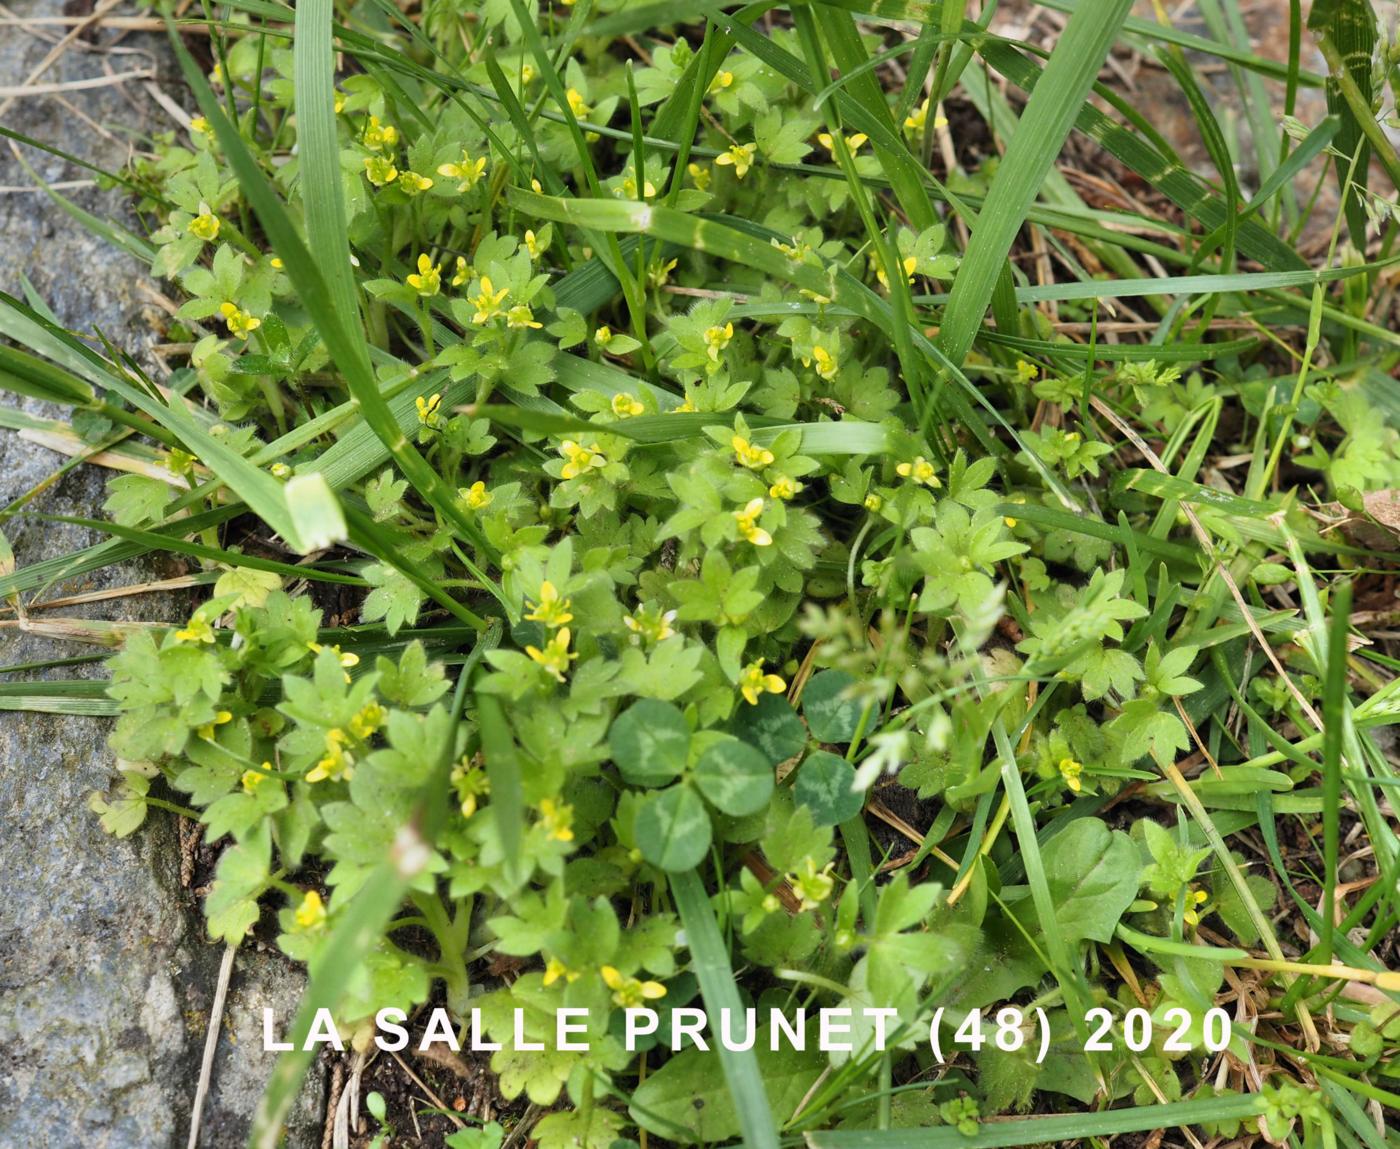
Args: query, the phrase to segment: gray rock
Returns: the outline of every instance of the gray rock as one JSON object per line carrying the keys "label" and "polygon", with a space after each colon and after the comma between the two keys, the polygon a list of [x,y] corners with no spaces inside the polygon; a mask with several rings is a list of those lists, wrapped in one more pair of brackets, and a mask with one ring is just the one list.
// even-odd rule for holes
{"label": "gray rock", "polygon": [[[114,772],[103,719],[0,711],[0,865],[6,895],[0,901],[0,1145],[84,1146],[88,1149],[163,1149],[184,1145],[221,954],[207,942],[196,897],[179,884],[179,847],[172,817],[156,812],[130,840],[107,837],[86,805],[89,792],[108,788]],[[153,340],[151,316],[139,290],[146,269],[87,232],[44,195],[0,193],[0,290],[22,297],[25,277],[64,324],[101,331],[138,355]],[[302,973],[279,955],[247,944],[235,967],[200,1143],[209,1149],[241,1146],[273,1057],[261,1051],[261,1016],[264,1005],[289,1018],[303,983]],[[173,126],[139,83],[64,94],[64,98],[110,134],[104,137],[51,98],[25,98],[0,115],[7,126],[114,169],[124,162],[128,137]],[[76,44],[42,77],[46,82],[100,76],[104,60],[116,71],[156,68],[167,91],[176,91],[163,41],[159,37],[97,35],[97,47],[122,49],[118,57]],[[70,526],[17,517],[3,524],[20,566],[74,551],[100,537]],[[54,473],[61,458],[0,430],[0,507]],[[176,594],[147,594],[34,615],[167,621],[187,616],[192,600]],[[106,474],[87,466],[69,473],[31,504],[30,510],[92,517],[102,504]],[[176,573],[169,561],[151,560],[104,570],[51,587],[43,597],[137,584]],[[10,628],[0,629],[0,667],[95,652]],[[0,38],[0,86],[23,83],[51,44],[9,29]],[[319,1146],[324,1099],[316,1079],[297,1105],[290,1146]],[[66,193],[99,217],[124,218],[122,197],[77,188]],[[25,158],[49,181],[82,179],[89,173],[29,148]],[[63,15],[60,0],[20,0],[7,10],[21,17]],[[0,146],[0,187],[32,182],[6,146]],[[49,677],[101,676],[100,663],[47,671]],[[55,418],[63,413],[25,400],[24,409]]]}

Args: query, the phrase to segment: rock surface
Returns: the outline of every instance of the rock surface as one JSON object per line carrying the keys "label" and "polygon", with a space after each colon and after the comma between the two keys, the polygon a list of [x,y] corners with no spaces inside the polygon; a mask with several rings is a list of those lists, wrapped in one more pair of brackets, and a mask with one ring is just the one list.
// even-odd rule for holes
{"label": "rock surface", "polygon": [[[103,719],[0,710],[0,865],[6,896],[0,900],[0,1146],[82,1145],[87,1149],[163,1149],[184,1146],[221,954],[205,939],[197,898],[180,884],[180,851],[173,817],[156,812],[135,836],[121,841],[104,834],[86,804],[89,792],[108,788],[114,772]],[[117,344],[138,354],[154,340],[149,305],[140,292],[146,269],[87,232],[45,195],[10,190],[33,182],[7,146],[0,148],[0,290],[22,297],[25,277],[63,323],[81,329],[99,328]],[[278,955],[248,946],[237,958],[199,1144],[209,1149],[240,1146],[273,1058],[261,1050],[261,1008],[289,1017],[301,988],[302,975]],[[43,96],[0,102],[0,123],[114,169],[125,160],[127,138],[175,126],[140,80],[102,88]],[[177,91],[161,38],[99,32],[91,43],[74,41],[39,79],[43,82],[83,80],[110,72],[151,71],[167,91]],[[63,461],[59,456],[0,429],[0,508],[50,476]],[[83,529],[21,517],[3,523],[19,566],[71,552],[99,539]],[[190,599],[163,592],[32,613],[38,619],[91,617],[167,621],[188,615]],[[0,33],[0,87],[24,84],[66,29],[40,25]],[[55,514],[95,516],[103,500],[106,473],[88,466],[72,470],[27,508]],[[0,629],[0,666],[97,653],[97,648],[62,644],[10,626]],[[133,585],[176,572],[148,561],[104,570],[48,588],[39,598]],[[315,1081],[298,1105],[290,1146],[320,1146],[324,1100]],[[79,186],[64,192],[99,217],[123,218],[122,197]],[[82,180],[90,173],[28,148],[24,158],[48,181]],[[57,0],[20,0],[6,10],[20,19],[61,16],[76,9]],[[101,677],[100,662],[37,672],[39,677]],[[55,418],[64,413],[25,400],[24,410]]]}

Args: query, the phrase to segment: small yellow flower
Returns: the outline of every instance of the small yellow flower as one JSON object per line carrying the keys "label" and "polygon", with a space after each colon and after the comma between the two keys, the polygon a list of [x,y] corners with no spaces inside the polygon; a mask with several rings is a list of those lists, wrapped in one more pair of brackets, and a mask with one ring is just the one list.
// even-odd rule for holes
{"label": "small yellow flower", "polygon": [[479,293],[471,301],[477,310],[473,317],[473,324],[482,325],[505,312],[501,306],[509,293],[509,288],[494,289],[489,277],[483,276],[480,281]]}
{"label": "small yellow flower", "polygon": [[253,794],[269,777],[269,773],[272,769],[271,763],[263,762],[261,770],[251,769],[244,772],[240,779],[240,785],[245,794]]}
{"label": "small yellow flower", "polygon": [[793,244],[785,244],[775,238],[770,239],[770,244],[792,261],[796,263],[804,262],[812,250],[810,245],[793,236]]}
{"label": "small yellow flower", "polygon": [[[930,106],[929,100],[925,99],[904,121],[903,125],[906,131],[914,132],[921,131],[927,123]],[[934,120],[935,130],[947,127],[949,122],[945,116],[938,114]]]}
{"label": "small yellow flower", "polygon": [[346,95],[339,90],[335,90],[333,98],[333,109],[335,114],[338,115],[342,113],[346,105]]}
{"label": "small yellow flower", "polygon": [[669,260],[659,260],[652,264],[648,271],[648,282],[652,288],[659,288],[665,285],[669,280],[671,272],[676,268],[678,261],[675,257]]}
{"label": "small yellow flower", "polygon": [[1064,783],[1068,789],[1075,793],[1081,792],[1082,788],[1081,776],[1084,768],[1081,763],[1071,758],[1063,758],[1058,765],[1058,771]]}
{"label": "small yellow flower", "polygon": [[540,665],[559,682],[564,682],[570,663],[578,658],[578,654],[568,650],[571,634],[569,627],[561,627],[546,643],[543,649],[527,645],[525,652],[530,659]]}
{"label": "small yellow flower", "polygon": [[[912,283],[917,266],[917,259],[911,255],[904,257],[901,261],[901,266],[907,283]],[[882,263],[876,265],[876,276],[881,285],[889,289],[889,280]]]}
{"label": "small yellow flower", "polygon": [[600,973],[608,988],[613,991],[612,998],[616,1005],[626,1008],[640,1007],[646,1000],[658,1000],[666,995],[666,987],[657,981],[644,981],[623,975],[613,966],[601,966]]}
{"label": "small yellow flower", "polygon": [[366,741],[383,726],[387,719],[387,713],[384,707],[376,702],[369,702],[354,715],[349,724],[350,733],[359,741]]}
{"label": "small yellow flower", "polygon": [[328,730],[325,736],[325,754],[305,776],[305,782],[312,783],[327,779],[343,779],[348,781],[353,775],[353,761],[346,751],[345,746],[349,739],[345,731],[338,727]]}
{"label": "small yellow flower", "polygon": [[787,875],[787,881],[799,900],[799,908],[805,911],[817,909],[829,899],[835,887],[835,879],[833,875],[834,862],[829,862],[819,870],[813,860],[809,857],[804,860],[803,870]]}
{"label": "small yellow flower", "polygon": [[707,328],[704,333],[703,337],[709,359],[713,362],[718,362],[720,353],[725,350],[732,339],[734,332],[734,325],[730,322],[722,326],[715,325]]}
{"label": "small yellow flower", "polygon": [[528,84],[532,82],[537,73],[533,65],[527,62],[522,64],[519,73],[522,84]]}
{"label": "small yellow flower", "polygon": [[562,978],[566,983],[571,984],[579,978],[580,972],[568,969],[559,959],[552,958],[546,963],[542,983],[546,988]]}
{"label": "small yellow flower", "polygon": [[220,232],[221,220],[212,212],[207,203],[201,202],[199,206],[199,214],[192,219],[187,227],[188,233],[206,242],[215,240]]}
{"label": "small yellow flower", "polygon": [[382,156],[365,157],[364,165],[367,178],[375,187],[384,187],[396,181],[399,175],[399,171],[391,158]]}
{"label": "small yellow flower", "polygon": [[1191,926],[1199,925],[1201,915],[1199,908],[1209,900],[1209,896],[1206,891],[1198,889],[1193,886],[1189,886],[1183,916],[1184,921]]}
{"label": "small yellow flower", "polygon": [[[844,137],[844,141],[849,152],[854,155],[869,138],[865,133],[855,133]],[[819,143],[834,157],[836,153],[835,140],[830,133],[820,133],[817,138]]]}
{"label": "small yellow flower", "polygon": [[572,440],[565,440],[560,444],[559,451],[566,461],[560,476],[566,480],[575,478],[591,470],[604,468],[607,464],[607,459],[595,445],[584,445]]}
{"label": "small yellow flower", "polygon": [[429,428],[435,428],[439,425],[441,416],[441,403],[442,397],[440,393],[435,393],[429,397],[418,396],[415,400],[417,416],[420,425]]}
{"label": "small yellow flower", "polygon": [[742,695],[750,705],[756,705],[762,693],[780,694],[786,690],[786,684],[782,678],[775,674],[764,674],[762,659],[746,665],[740,673],[739,686]]}
{"label": "small yellow flower", "polygon": [[196,616],[190,619],[186,627],[175,632],[175,639],[180,642],[190,642],[206,644],[213,644],[216,640],[214,631],[210,623],[202,617]]}
{"label": "small yellow flower", "polygon": [[269,261],[271,267],[275,270],[283,270],[285,266],[284,262],[280,257],[274,256]]}
{"label": "small yellow flower", "polygon": [[487,489],[484,481],[478,480],[468,488],[459,488],[459,496],[468,509],[475,511],[482,510],[490,505],[494,496]]}
{"label": "small yellow flower", "polygon": [[544,248],[536,234],[533,230],[527,229],[524,234],[524,245],[532,261],[538,260],[543,253]]}
{"label": "small yellow flower", "polygon": [[738,462],[749,469],[760,470],[772,464],[775,458],[771,450],[751,444],[746,438],[736,434],[731,440],[731,444]]}
{"label": "small yellow flower", "polygon": [[395,126],[381,123],[378,117],[372,115],[368,118],[368,122],[363,137],[364,145],[375,151],[382,151],[396,147],[399,136]]}
{"label": "small yellow flower", "polygon": [[489,779],[484,770],[467,765],[465,763],[454,767],[451,777],[451,782],[457,792],[463,817],[468,818],[472,817],[478,809],[479,798],[489,793],[490,788]]}
{"label": "small yellow flower", "polygon": [[551,839],[568,843],[574,839],[574,832],[572,828],[573,814],[572,806],[546,798],[541,800],[538,806],[541,816],[541,821]]}
{"label": "small yellow flower", "polygon": [[519,304],[510,308],[506,313],[507,327],[514,329],[538,329],[542,327],[541,323],[535,320],[531,308],[524,304]]}
{"label": "small yellow flower", "polygon": [[1033,382],[1039,377],[1040,371],[1038,366],[1019,357],[1016,364],[1017,381],[1023,384]]}
{"label": "small yellow flower", "polygon": [[431,178],[419,174],[410,170],[400,170],[397,180],[398,186],[411,198],[431,188],[434,182]]}
{"label": "small yellow flower", "polygon": [[601,348],[606,348],[613,340],[614,334],[608,325],[602,325],[596,331],[594,337],[595,343]]}
{"label": "small yellow flower", "polygon": [[428,298],[439,294],[441,287],[441,265],[433,263],[428,255],[420,254],[416,260],[417,272],[406,275],[406,284],[415,290],[420,297]]}
{"label": "small yellow flower", "polygon": [[588,105],[580,92],[573,88],[569,88],[566,93],[566,100],[572,113],[576,119],[583,119],[591,114],[592,108]]}
{"label": "small yellow flower", "polygon": [[610,404],[613,414],[619,418],[635,417],[644,413],[645,407],[639,400],[625,393],[619,392],[613,396]]}
{"label": "small yellow flower", "polygon": [[785,475],[779,475],[769,489],[769,494],[772,498],[784,501],[791,500],[798,492],[802,490],[804,485]]}
{"label": "small yellow flower", "polygon": [[686,392],[682,403],[673,410],[673,413],[693,413],[697,412],[693,396],[688,392]]}
{"label": "small yellow flower", "polygon": [[935,472],[934,465],[920,455],[911,462],[900,463],[896,467],[896,473],[902,477],[910,479],[917,484],[938,488],[942,485]]}
{"label": "small yellow flower", "polygon": [[232,302],[225,302],[219,306],[219,313],[223,319],[230,334],[235,337],[246,340],[250,334],[261,326],[261,320],[240,308]]}
{"label": "small yellow flower", "polygon": [[212,721],[198,728],[197,733],[200,738],[207,741],[212,741],[215,736],[215,731],[218,726],[226,724],[232,721],[233,716],[231,712],[226,710],[217,711]]}
{"label": "small yellow flower", "polygon": [[881,508],[883,504],[883,500],[880,495],[873,493],[869,493],[863,501],[863,506],[870,512],[878,512]]}
{"label": "small yellow flower", "polygon": [[214,140],[214,132],[211,125],[204,116],[193,117],[190,123],[190,131],[209,140]]}
{"label": "small yellow flower", "polygon": [[315,930],[326,922],[327,912],[319,893],[314,890],[308,890],[304,895],[301,903],[295,912],[295,923],[300,930]]}
{"label": "small yellow flower", "polygon": [[672,625],[678,615],[676,610],[661,612],[656,606],[644,605],[631,615],[624,615],[623,622],[632,635],[633,644],[643,641],[650,643],[658,643],[673,636],[675,631]]}
{"label": "small yellow flower", "polygon": [[571,603],[569,599],[561,597],[557,589],[551,581],[544,580],[540,587],[538,604],[524,618],[529,621],[539,622],[552,629],[563,626],[574,620],[570,610]]}
{"label": "small yellow flower", "polygon": [[[623,177],[619,198],[637,199],[637,187],[634,175],[628,174]],[[652,181],[647,178],[644,183],[643,199],[652,199],[656,194],[656,189]]]}
{"label": "small yellow flower", "polygon": [[287,479],[292,473],[292,469],[288,464],[279,461],[272,464],[269,469],[273,477],[280,479]]}
{"label": "small yellow flower", "polygon": [[687,165],[687,172],[696,188],[701,191],[707,191],[713,174],[710,167],[691,161]]}
{"label": "small yellow flower", "polygon": [[749,501],[744,508],[733,512],[741,536],[754,546],[761,547],[771,545],[772,539],[770,533],[757,525],[757,520],[764,510],[765,502],[759,497]]}
{"label": "small yellow flower", "polygon": [[437,174],[458,181],[457,192],[462,193],[469,191],[478,184],[486,172],[488,164],[487,158],[483,156],[473,159],[467,150],[463,149],[461,161],[454,163],[444,163],[437,168]]}
{"label": "small yellow flower", "polygon": [[839,372],[839,363],[837,357],[824,347],[817,345],[813,347],[812,358],[817,375],[827,381],[833,380]]}
{"label": "small yellow flower", "polygon": [[454,273],[450,281],[452,286],[459,287],[468,282],[472,275],[472,268],[465,258],[459,255],[455,258]]}
{"label": "small yellow flower", "polygon": [[358,655],[353,652],[343,652],[338,645],[333,645],[327,648],[316,642],[311,642],[306,645],[312,653],[319,655],[323,649],[328,649],[333,652],[340,666],[344,669],[352,668],[358,665],[360,660]]}
{"label": "small yellow flower", "polygon": [[710,94],[727,89],[732,86],[735,78],[733,72],[728,70],[721,70],[715,74],[707,90],[707,94]]}
{"label": "small yellow flower", "polygon": [[716,157],[714,164],[721,166],[733,166],[736,178],[742,180],[752,167],[757,151],[757,145],[753,143],[730,145],[727,150]]}

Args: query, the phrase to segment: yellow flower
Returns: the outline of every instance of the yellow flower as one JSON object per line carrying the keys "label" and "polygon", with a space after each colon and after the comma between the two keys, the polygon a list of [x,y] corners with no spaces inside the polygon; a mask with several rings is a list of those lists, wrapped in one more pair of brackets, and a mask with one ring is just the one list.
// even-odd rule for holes
{"label": "yellow flower", "polygon": [[441,164],[437,169],[438,174],[458,181],[457,189],[458,193],[464,193],[474,188],[484,175],[488,165],[487,157],[483,156],[473,159],[464,147],[460,162]]}
{"label": "yellow flower", "polygon": [[863,501],[863,505],[869,512],[878,512],[881,508],[883,504],[883,500],[880,495],[873,493],[869,493]]}
{"label": "yellow flower", "polygon": [[470,488],[459,488],[459,496],[468,508],[475,511],[484,509],[490,505],[494,496],[487,489],[484,481],[478,480],[472,484]]}
{"label": "yellow flower", "polygon": [[368,120],[363,139],[364,144],[373,151],[382,151],[395,147],[398,141],[398,133],[395,126],[381,123],[378,117],[371,115]]}
{"label": "yellow flower", "polygon": [[524,245],[532,261],[539,259],[543,252],[544,248],[533,230],[527,229],[524,234]]}
{"label": "yellow flower", "polygon": [[263,762],[261,770],[250,769],[244,772],[240,779],[240,784],[243,791],[248,794],[254,793],[259,786],[268,779],[269,773],[272,769],[271,763]]}
{"label": "yellow flower", "polygon": [[391,158],[381,156],[365,157],[364,164],[367,178],[375,187],[383,187],[396,181],[399,173]]}
{"label": "yellow flower", "polygon": [[580,92],[573,88],[569,88],[566,93],[566,99],[570,109],[575,118],[580,119],[586,118],[592,110]]}
{"label": "yellow flower", "polygon": [[644,413],[645,407],[639,400],[625,393],[619,392],[613,396],[610,404],[612,412],[619,418],[635,417]]}
{"label": "yellow flower", "polygon": [[269,469],[274,478],[283,479],[288,478],[292,473],[292,468],[285,462],[278,461],[273,463]]}
{"label": "yellow flower", "polygon": [[295,912],[295,922],[298,928],[304,930],[313,930],[323,925],[326,920],[327,912],[318,891],[308,890],[304,895],[301,903]]}
{"label": "yellow flower", "polygon": [[[334,653],[341,667],[347,669],[357,666],[360,660],[358,655],[353,652],[342,652],[338,645],[333,645],[328,648]],[[311,652],[318,655],[324,649],[328,649],[315,642],[311,642],[306,645]]]}
{"label": "yellow flower", "polygon": [[787,881],[799,899],[800,904],[799,908],[805,911],[814,910],[827,901],[834,890],[835,880],[833,874],[834,862],[829,862],[819,870],[813,860],[809,857],[804,860],[803,871],[787,875]]}
{"label": "yellow flower", "polygon": [[426,298],[437,295],[441,289],[441,265],[433,263],[428,255],[420,254],[417,259],[417,274],[411,273],[406,276],[406,284],[415,290],[419,296]]}
{"label": "yellow flower", "polygon": [[346,103],[346,95],[339,90],[335,90],[333,100],[333,108],[336,115],[341,114],[344,110]]}
{"label": "yellow flower", "polygon": [[[911,255],[904,257],[901,261],[901,266],[907,282],[912,284],[917,265],[917,259]],[[889,280],[882,263],[876,265],[876,276],[881,285],[888,289],[889,285]]]}
{"label": "yellow flower", "polygon": [[791,500],[805,485],[785,475],[779,475],[769,489],[770,497],[784,501]]}
{"label": "yellow flower", "polygon": [[779,675],[763,673],[763,659],[747,664],[740,673],[739,684],[741,693],[749,704],[756,705],[762,693],[780,694],[786,690],[786,683]]}
{"label": "yellow flower", "polygon": [[382,727],[387,719],[387,713],[382,705],[376,702],[370,702],[360,709],[352,718],[349,724],[350,733],[358,740],[365,741]]}
{"label": "yellow flower", "polygon": [[490,793],[489,779],[484,770],[463,764],[455,766],[450,779],[457,792],[463,817],[470,818],[476,813],[479,797]]}
{"label": "yellow flower", "polygon": [[566,480],[575,478],[590,470],[604,468],[607,464],[607,459],[595,445],[586,445],[570,440],[565,440],[560,444],[559,451],[566,461],[560,476]]}
{"label": "yellow flower", "polygon": [[614,334],[608,325],[602,325],[596,331],[594,337],[595,343],[602,348],[606,348],[613,340]]}
{"label": "yellow flower", "polygon": [[434,182],[431,178],[419,174],[410,170],[403,170],[399,172],[397,181],[400,188],[411,197],[415,196],[431,188]]}
{"label": "yellow flower", "polygon": [[697,189],[703,191],[707,191],[713,173],[709,167],[695,162],[689,162],[687,166],[687,172]]}
{"label": "yellow flower", "polygon": [[189,233],[204,241],[212,241],[217,238],[221,225],[219,218],[214,214],[206,203],[199,203],[199,214],[192,219],[186,228]]}
{"label": "yellow flower", "polygon": [[648,271],[648,281],[651,287],[659,288],[665,285],[669,280],[671,272],[676,268],[678,260],[675,258],[663,261],[659,260],[652,264]]}
{"label": "yellow flower", "polygon": [[721,166],[733,166],[736,178],[742,180],[752,167],[757,150],[757,145],[753,143],[731,145],[725,152],[716,157],[714,164]]}
{"label": "yellow flower", "polygon": [[812,357],[817,375],[828,381],[834,380],[839,371],[839,363],[837,357],[824,347],[818,345],[813,348]]}
{"label": "yellow flower", "polygon": [[[849,152],[854,155],[869,138],[865,133],[855,133],[844,137],[844,141]],[[830,133],[820,133],[817,138],[819,143],[831,153],[834,157],[836,153],[835,140]]]}
{"label": "yellow flower", "polygon": [[546,988],[562,978],[565,982],[570,984],[578,979],[581,973],[569,969],[558,959],[552,958],[546,963],[542,983]]}
{"label": "yellow flower", "polygon": [[1040,371],[1037,365],[1022,359],[1018,359],[1016,365],[1017,380],[1021,383],[1029,383],[1034,381],[1039,377]]}
{"label": "yellow flower", "polygon": [[194,133],[204,137],[209,140],[214,140],[214,132],[211,125],[204,116],[193,117],[190,123],[190,130]]}
{"label": "yellow flower", "polygon": [[1081,775],[1083,771],[1083,767],[1081,763],[1071,758],[1063,758],[1058,765],[1058,771],[1065,785],[1074,793],[1079,793],[1082,789]]}
{"label": "yellow flower", "polygon": [[678,613],[675,609],[663,612],[651,605],[644,605],[631,615],[624,615],[624,624],[633,635],[632,642],[645,641],[649,643],[658,643],[673,636],[675,631],[672,625]]}
{"label": "yellow flower", "polygon": [[733,72],[728,70],[721,70],[715,74],[707,90],[707,94],[711,94],[729,88],[733,83],[735,78]]}
{"label": "yellow flower", "polygon": [[215,633],[210,623],[201,616],[195,616],[190,619],[188,625],[184,628],[175,632],[176,641],[209,644],[215,643]]}
{"label": "yellow flower", "polygon": [[530,659],[541,666],[558,681],[562,683],[572,661],[578,658],[577,653],[568,651],[572,631],[567,627],[561,627],[546,643],[543,649],[527,645],[525,652]]}
{"label": "yellow flower", "polygon": [[420,396],[415,399],[415,405],[420,425],[430,428],[436,428],[440,421],[441,393],[435,393],[426,399]]}
{"label": "yellow flower", "polygon": [[[635,177],[631,174],[623,176],[619,198],[637,199],[637,188]],[[642,198],[647,199],[653,198],[656,194],[656,189],[652,181],[647,178],[644,182],[644,192]]]}
{"label": "yellow flower", "polygon": [[763,498],[754,498],[743,508],[733,512],[741,536],[757,548],[771,545],[772,537],[767,531],[757,525],[757,520],[764,510],[765,504]]}
{"label": "yellow flower", "polygon": [[1199,907],[1203,906],[1209,899],[1208,893],[1189,885],[1183,916],[1184,921],[1191,926],[1197,926],[1200,921]]}
{"label": "yellow flower", "polygon": [[574,839],[574,833],[572,828],[573,812],[572,807],[563,803],[558,803],[548,797],[541,800],[538,806],[542,823],[551,839],[568,843]]}
{"label": "yellow flower", "polygon": [[771,245],[794,262],[800,263],[805,261],[811,250],[811,246],[795,237],[792,244],[785,244],[775,238],[770,239]]}
{"label": "yellow flower", "polygon": [[216,727],[226,724],[232,721],[233,716],[231,712],[226,710],[217,711],[212,721],[198,728],[197,733],[200,738],[210,742],[214,739]]}
{"label": "yellow flower", "polygon": [[728,345],[732,339],[734,332],[734,325],[730,322],[721,327],[717,325],[708,327],[705,331],[703,337],[707,350],[707,355],[712,362],[717,362],[720,354]]}
{"label": "yellow flower", "polygon": [[697,409],[694,402],[693,396],[688,392],[686,392],[682,403],[673,410],[673,413],[695,413]]}
{"label": "yellow flower", "polygon": [[468,282],[472,274],[472,268],[465,258],[458,255],[455,259],[454,273],[450,281],[452,286],[459,287]]}
{"label": "yellow flower", "polygon": [[506,313],[507,327],[514,329],[523,329],[527,328],[538,329],[542,327],[541,323],[535,320],[531,308],[524,304],[519,304],[510,308]]}
{"label": "yellow flower", "polygon": [[327,779],[343,779],[348,781],[353,775],[353,761],[344,748],[349,738],[345,731],[339,728],[332,728],[325,734],[325,754],[305,776],[305,782],[312,783]]}
{"label": "yellow flower", "polygon": [[570,612],[570,599],[560,597],[558,590],[551,581],[545,580],[541,583],[538,603],[531,612],[524,616],[526,620],[543,623],[552,630],[565,625],[573,620],[573,616]]}
{"label": "yellow flower", "polygon": [[639,1007],[647,1000],[658,1000],[666,995],[666,987],[657,981],[644,981],[623,975],[613,966],[601,966],[600,973],[607,987],[613,991],[612,998],[615,1004],[624,1008]]}
{"label": "yellow flower", "polygon": [[896,473],[902,477],[910,479],[917,484],[938,488],[942,485],[935,472],[934,465],[920,455],[911,462],[899,463],[896,468]]}
{"label": "yellow flower", "polygon": [[480,281],[479,292],[471,301],[477,310],[473,317],[473,324],[483,325],[504,312],[501,306],[509,293],[509,288],[493,289],[490,277],[483,276]]}
{"label": "yellow flower", "polygon": [[[916,132],[922,130],[926,125],[930,108],[929,100],[925,99],[918,108],[913,111],[904,121],[903,125],[906,131]],[[949,122],[945,116],[940,114],[935,117],[934,124],[935,130],[947,127]]]}
{"label": "yellow flower", "polygon": [[261,326],[261,320],[240,308],[232,302],[225,302],[218,308],[231,336],[246,340],[250,334]]}
{"label": "yellow flower", "polygon": [[522,84],[528,84],[532,82],[536,75],[536,70],[532,64],[526,62],[521,65],[519,73]]}
{"label": "yellow flower", "polygon": [[736,434],[731,441],[731,445],[735,453],[736,459],[741,465],[754,470],[760,470],[774,462],[774,454],[766,448],[753,445],[745,438]]}

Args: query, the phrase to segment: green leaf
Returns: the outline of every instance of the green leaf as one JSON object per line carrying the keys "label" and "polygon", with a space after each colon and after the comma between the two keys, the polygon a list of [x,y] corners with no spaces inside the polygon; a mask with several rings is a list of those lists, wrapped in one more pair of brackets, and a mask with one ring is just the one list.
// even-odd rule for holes
{"label": "green leaf", "polygon": [[703,801],[691,788],[682,784],[647,796],[637,813],[634,829],[637,845],[648,862],[669,873],[678,873],[694,868],[707,854],[711,839],[710,818]]}
{"label": "green leaf", "polygon": [[680,710],[670,703],[643,698],[618,716],[609,731],[608,740],[612,757],[624,779],[634,785],[652,787],[664,786],[679,776],[687,764],[691,735],[689,726]]}
{"label": "green leaf", "polygon": [[802,695],[802,710],[813,736],[823,743],[848,743],[854,736],[859,725],[863,707],[859,701],[847,696],[847,691],[857,682],[853,676],[842,670],[825,670],[814,675],[807,684]]}
{"label": "green leaf", "polygon": [[863,795],[854,790],[855,769],[849,761],[826,751],[818,750],[809,754],[799,768],[794,788],[794,794],[798,802],[810,809],[813,820],[819,825],[835,825],[857,815],[863,806]]}
{"label": "green leaf", "polygon": [[[1111,829],[1102,821],[1093,817],[1076,819],[1042,846],[1042,858],[1054,905],[1056,923],[1063,936],[1072,943],[1087,939],[1110,942],[1120,918],[1138,894],[1141,868],[1137,850],[1128,835]],[[1049,923],[1041,923],[1046,930],[1054,927]]]}
{"label": "green leaf", "polygon": [[749,744],[734,738],[727,738],[709,747],[697,761],[694,772],[695,781],[702,794],[718,809],[733,816],[743,816],[755,813],[766,807],[774,787],[772,767],[763,754]]}
{"label": "green leaf", "polygon": [[807,731],[785,696],[781,694],[762,694],[755,705],[740,707],[731,723],[731,732],[762,751],[774,766],[798,756],[806,745]]}
{"label": "green leaf", "polygon": [[236,944],[242,940],[259,918],[260,912],[257,900],[266,887],[270,876],[270,830],[265,823],[260,830],[224,853],[217,867],[215,880],[205,903],[209,934],[212,938]]}

